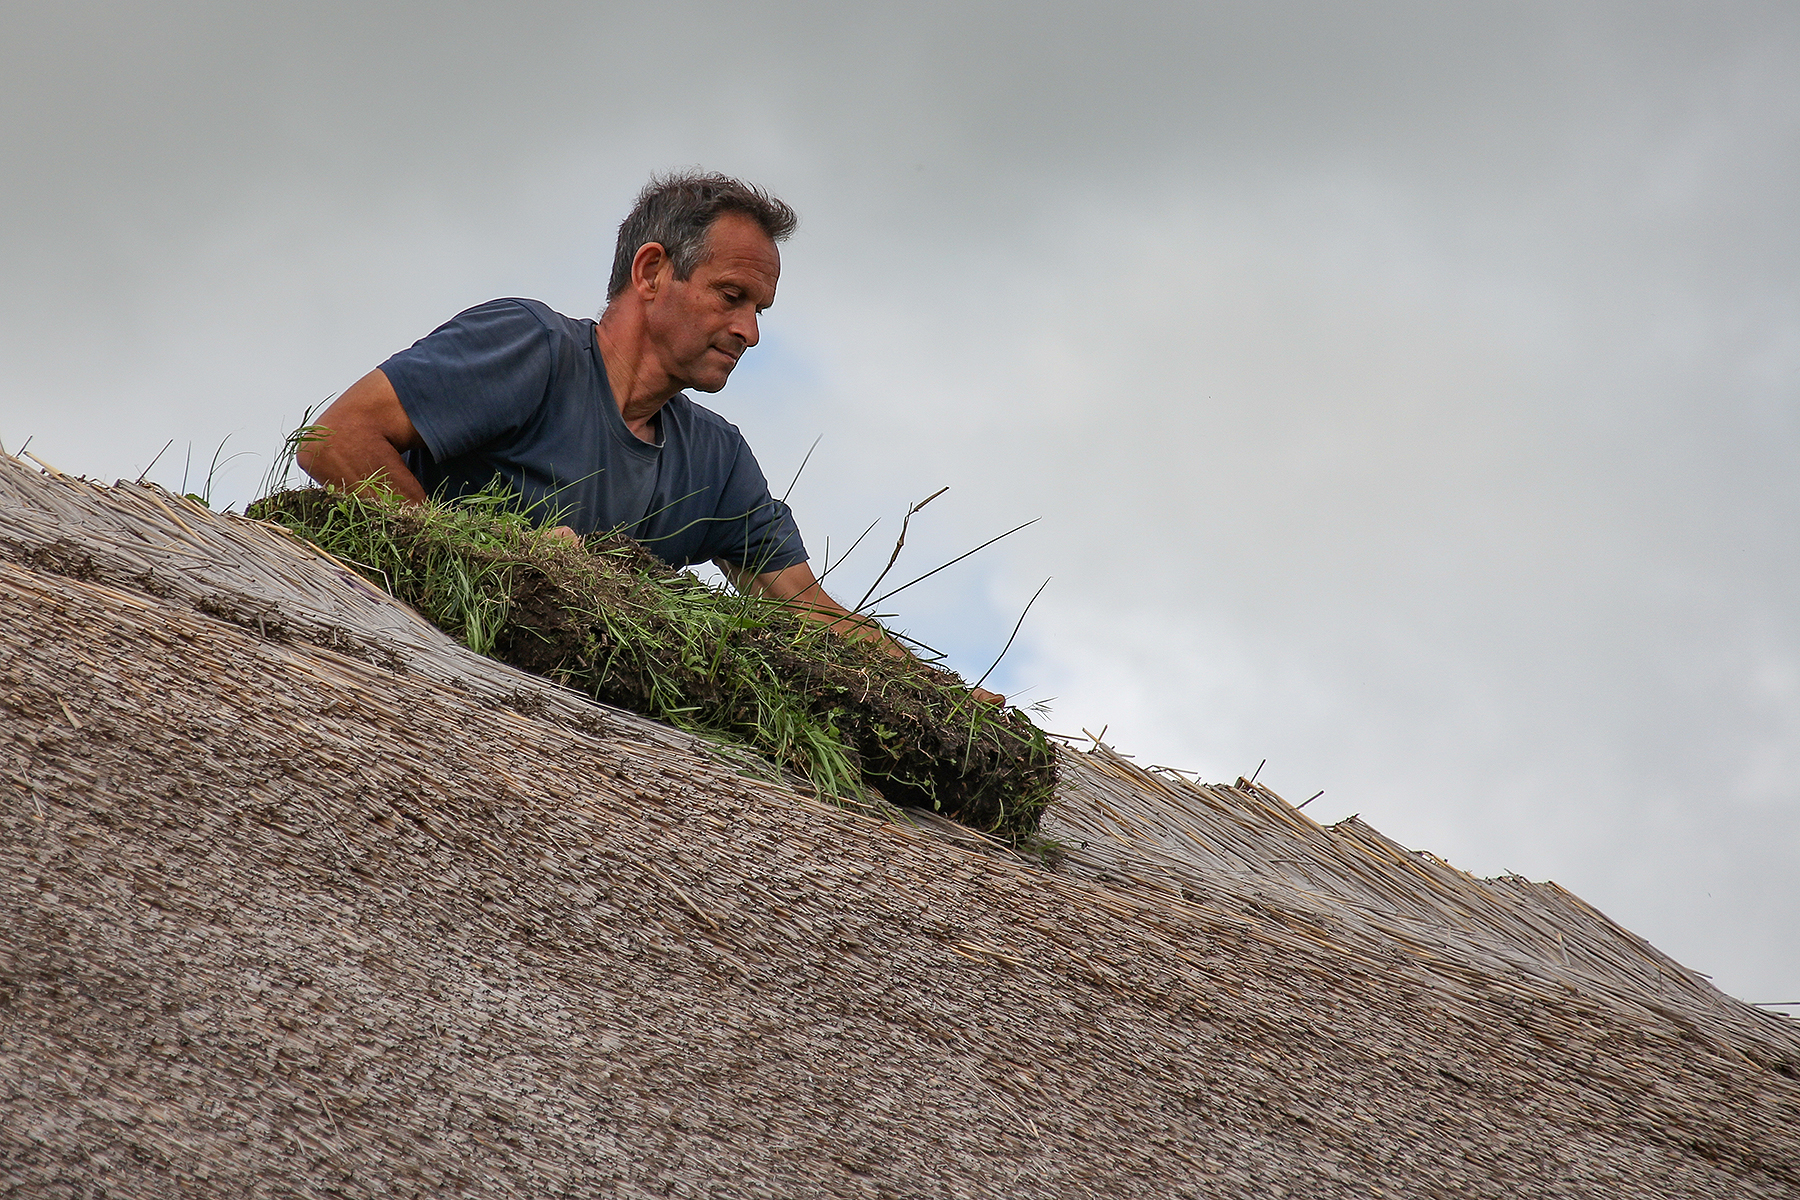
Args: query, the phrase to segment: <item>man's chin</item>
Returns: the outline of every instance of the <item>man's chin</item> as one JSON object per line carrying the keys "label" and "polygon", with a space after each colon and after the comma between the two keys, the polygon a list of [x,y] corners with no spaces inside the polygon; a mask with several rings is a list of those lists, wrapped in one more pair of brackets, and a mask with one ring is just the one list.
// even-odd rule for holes
{"label": "man's chin", "polygon": [[691,390],[704,393],[715,393],[721,391],[728,381],[731,371],[731,366],[720,370],[712,370],[702,373],[698,373],[686,383],[686,387]]}

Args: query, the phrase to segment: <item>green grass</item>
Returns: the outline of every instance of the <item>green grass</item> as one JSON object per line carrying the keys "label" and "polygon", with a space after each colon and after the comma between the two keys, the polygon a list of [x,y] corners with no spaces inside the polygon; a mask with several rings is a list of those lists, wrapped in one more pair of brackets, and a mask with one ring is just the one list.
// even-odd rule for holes
{"label": "green grass", "polygon": [[1021,713],[976,703],[957,677],[916,660],[896,660],[864,643],[853,643],[779,603],[727,593],[670,570],[628,538],[591,538],[580,548],[547,536],[497,492],[417,508],[399,501],[312,490],[273,495],[252,506],[252,515],[274,520],[358,569],[471,649],[549,677],[604,701],[750,748],[767,760],[803,776],[828,798],[865,799],[874,791],[893,803],[925,807],[1014,840],[1031,833],[1054,788],[1054,757],[1042,733]]}

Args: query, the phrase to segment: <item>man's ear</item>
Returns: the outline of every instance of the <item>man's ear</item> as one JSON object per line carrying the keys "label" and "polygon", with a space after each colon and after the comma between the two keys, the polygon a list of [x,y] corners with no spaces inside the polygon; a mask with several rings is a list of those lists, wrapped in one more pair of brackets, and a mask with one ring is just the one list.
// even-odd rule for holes
{"label": "man's ear", "polygon": [[667,275],[672,272],[672,261],[661,243],[649,242],[639,247],[632,260],[631,284],[644,301],[652,300],[661,288]]}

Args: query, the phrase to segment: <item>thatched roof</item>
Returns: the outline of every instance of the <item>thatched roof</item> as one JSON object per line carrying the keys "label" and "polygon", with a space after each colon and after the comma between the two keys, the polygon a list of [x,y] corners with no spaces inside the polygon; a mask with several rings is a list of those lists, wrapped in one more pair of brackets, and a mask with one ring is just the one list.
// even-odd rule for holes
{"label": "thatched roof", "polygon": [[14,1195],[1229,1196],[1793,1196],[1800,1193],[1800,1036],[1792,1022],[1735,1002],[1553,885],[1475,880],[1353,822],[1323,829],[1259,786],[1198,785],[1095,748],[1064,753],[1062,790],[1045,827],[1069,852],[1049,867],[942,823],[843,810],[738,770],[729,754],[466,653],[340,566],[270,530],[143,486],[96,487],[0,461],[0,1186]]}

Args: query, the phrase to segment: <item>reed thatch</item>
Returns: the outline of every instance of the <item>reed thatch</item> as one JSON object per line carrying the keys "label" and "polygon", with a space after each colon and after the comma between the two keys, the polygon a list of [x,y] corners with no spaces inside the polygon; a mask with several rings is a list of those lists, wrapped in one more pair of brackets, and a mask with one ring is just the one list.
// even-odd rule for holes
{"label": "reed thatch", "polygon": [[1060,793],[1044,824],[1067,852],[1049,867],[945,822],[830,807],[776,780],[747,777],[717,748],[469,654],[342,567],[270,530],[138,485],[102,488],[0,461],[0,1191],[23,1196],[1793,1196],[1800,1193],[1800,1038],[1792,1022],[1735,1002],[1553,885],[1476,880],[1351,822],[1323,829],[1255,785],[1200,785],[1095,747],[1062,753]]}
{"label": "reed thatch", "polygon": [[975,703],[960,677],[909,656],[890,656],[868,642],[844,637],[772,600],[737,596],[666,566],[628,536],[589,537],[582,546],[544,536],[502,491],[417,507],[398,499],[309,489],[281,492],[258,501],[249,510],[345,561],[471,649],[568,686],[603,702],[735,742],[802,776],[824,794],[921,807],[1017,842],[1033,834],[1054,792],[1056,756],[1046,737],[1022,712]]}

